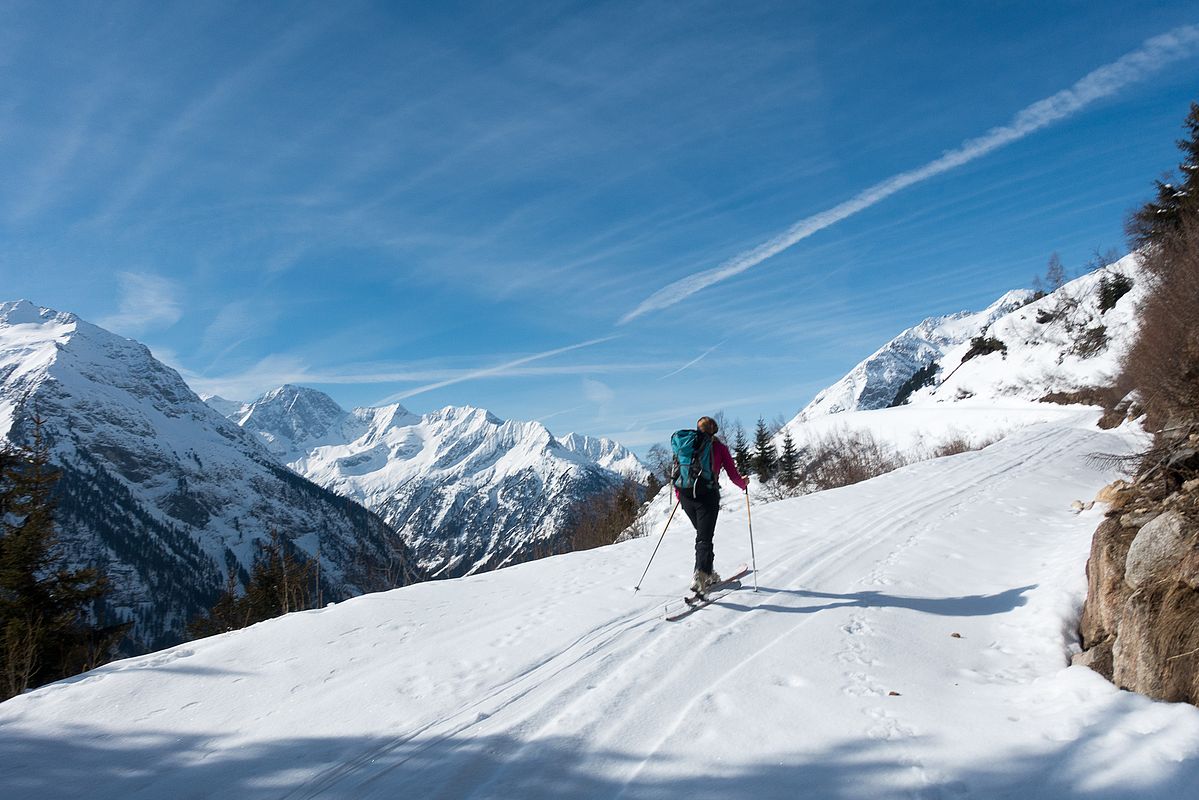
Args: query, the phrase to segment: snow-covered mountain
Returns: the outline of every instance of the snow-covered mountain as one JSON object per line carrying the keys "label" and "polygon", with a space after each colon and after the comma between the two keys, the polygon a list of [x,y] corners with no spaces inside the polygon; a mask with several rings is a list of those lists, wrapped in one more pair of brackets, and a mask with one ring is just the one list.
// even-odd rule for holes
{"label": "snow-covered mountain", "polygon": [[[1134,426],[1099,431],[1095,411],[1072,409],[1070,418],[1024,429],[985,450],[917,464],[865,483],[753,508],[757,574],[736,591],[680,622],[663,621],[663,606],[684,591],[693,557],[689,523],[676,516],[637,594],[631,591],[657,545],[655,536],[456,580],[428,582],[284,617],[151,655],[119,662],[0,703],[0,791],[11,797],[125,800],[132,797],[361,798],[730,798],[977,798],[1178,800],[1192,794],[1199,777],[1199,710],[1123,692],[1083,666],[1070,666],[1091,535],[1104,510],[1070,513],[1070,500],[1090,497],[1114,475],[1086,457],[1093,452],[1128,453],[1144,444]],[[751,561],[747,518],[739,493],[730,493],[716,534],[717,567]]]}
{"label": "snow-covered mountain", "polygon": [[859,364],[837,383],[820,392],[796,418],[796,422],[805,422],[821,416],[848,411],[885,408],[896,404],[901,388],[920,370],[942,361],[948,351],[982,333],[996,320],[1025,305],[1033,299],[1032,291],[1018,290],[1007,293],[982,312],[961,312],[945,316],[929,318],[901,333]]}
{"label": "snow-covered mountain", "polygon": [[[928,444],[967,431],[989,440],[1022,425],[1044,422],[1060,415],[1059,409],[1043,400],[1056,394],[1058,403],[1082,392],[1074,402],[1084,402],[1087,390],[1111,387],[1138,327],[1137,307],[1146,285],[1136,253],[1108,266],[1080,277],[1039,299],[1026,290],[1009,292],[983,311],[931,318],[900,334],[858,365],[840,381],[823,391],[784,427],[799,444],[838,429],[864,428],[900,448]],[[880,415],[872,412],[901,405],[903,413]]]}
{"label": "snow-covered mountain", "polygon": [[246,404],[239,401],[231,401],[217,395],[207,394],[199,394],[201,400],[211,407],[218,411],[223,417],[235,417]]}
{"label": "snow-covered mountain", "polygon": [[629,450],[614,440],[573,433],[569,433],[558,438],[559,443],[568,450],[582,455],[606,469],[639,482],[646,480],[648,473],[646,466]]}
{"label": "snow-covered mountain", "polygon": [[450,407],[419,416],[397,404],[346,411],[317,389],[282,386],[245,405],[237,404],[232,419],[259,439],[279,460],[300,475],[372,509],[403,535],[422,569],[434,577],[454,577],[522,561],[560,549],[573,503],[617,484],[626,476],[644,480],[646,471],[633,454],[615,442],[572,434],[559,441],[539,422],[504,421],[480,408]]}
{"label": "snow-covered mountain", "polygon": [[[910,397],[910,404],[942,404],[968,398],[995,399],[1016,398],[1037,402],[1052,394],[1069,394],[1089,389],[1111,387],[1118,374],[1120,360],[1132,344],[1139,326],[1138,307],[1147,285],[1135,253],[1111,265],[1074,279],[1048,295],[996,319],[980,335],[1002,346],[1001,350],[972,356],[970,341],[955,344],[937,363],[938,377],[927,386],[915,390]],[[1121,295],[1114,287],[1118,280],[1129,288]]]}
{"label": "snow-covered mountain", "polygon": [[0,437],[28,443],[34,414],[42,418],[55,464],[60,468],[58,526],[65,550],[77,564],[100,564],[106,571],[114,588],[109,606],[117,615],[136,620],[137,643],[148,648],[180,640],[186,621],[211,604],[230,570],[245,576],[252,564],[257,542],[276,530],[299,551],[320,558],[325,597],[342,598],[407,582],[417,574],[400,537],[373,513],[283,469],[252,436],[204,404],[175,371],[156,360],[144,345],[115,335],[80,318],[22,301],[0,304]]}

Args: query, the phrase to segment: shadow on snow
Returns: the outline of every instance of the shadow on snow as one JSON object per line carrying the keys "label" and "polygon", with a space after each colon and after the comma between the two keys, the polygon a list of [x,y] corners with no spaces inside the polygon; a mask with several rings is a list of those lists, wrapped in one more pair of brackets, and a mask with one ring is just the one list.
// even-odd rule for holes
{"label": "shadow on snow", "polygon": [[[938,778],[947,765],[933,763],[926,774],[919,763],[920,754],[936,753],[937,741],[922,736],[895,743],[863,738],[824,744],[787,731],[788,738],[804,744],[805,750],[766,762],[731,766],[668,755],[623,752],[601,748],[581,737],[486,735],[453,735],[387,739],[367,737],[297,737],[243,744],[221,742],[229,733],[133,732],[122,734],[81,726],[65,736],[50,737],[8,726],[0,740],[0,795],[12,798],[87,798],[94,800],[140,797],[237,798],[241,800],[320,798],[602,798],[727,798],[839,800],[852,798],[941,797],[1120,800],[1135,796],[1141,800],[1188,796],[1199,779],[1199,759],[1157,763],[1144,784],[1098,780],[1093,748],[1132,710],[1116,705],[1067,743],[1041,743],[1042,752],[999,755]],[[729,754],[740,757],[737,741],[728,741]]]}
{"label": "shadow on snow", "polygon": [[721,608],[744,611],[766,611],[782,613],[806,614],[839,608],[903,608],[934,615],[963,617],[1001,614],[1027,604],[1025,593],[1038,587],[1032,584],[993,594],[934,598],[893,595],[874,590],[840,594],[808,590],[782,589],[762,586],[757,590],[760,594],[783,595],[804,599],[828,600],[832,602],[803,605],[787,605],[771,604],[745,605],[730,601],[728,597],[717,601]]}

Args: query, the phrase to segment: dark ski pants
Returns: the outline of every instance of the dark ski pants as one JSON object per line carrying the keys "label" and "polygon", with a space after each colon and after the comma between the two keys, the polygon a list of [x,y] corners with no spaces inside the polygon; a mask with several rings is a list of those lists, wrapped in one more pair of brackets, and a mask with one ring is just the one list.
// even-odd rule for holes
{"label": "dark ski pants", "polygon": [[680,504],[696,530],[695,557],[695,569],[709,573],[713,571],[714,554],[713,539],[720,506],[720,495],[718,489],[700,493],[694,498],[690,491],[680,491]]}

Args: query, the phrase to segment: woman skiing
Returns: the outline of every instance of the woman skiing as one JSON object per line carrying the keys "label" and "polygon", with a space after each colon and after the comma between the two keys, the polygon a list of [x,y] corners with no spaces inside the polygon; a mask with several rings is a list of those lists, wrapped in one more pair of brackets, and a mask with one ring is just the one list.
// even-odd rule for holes
{"label": "woman skiing", "polygon": [[[713,568],[714,553],[713,542],[715,527],[720,508],[719,474],[722,469],[726,471],[731,481],[741,489],[747,492],[747,482],[739,473],[728,448],[716,438],[718,427],[714,419],[705,415],[697,421],[696,433],[681,431],[671,439],[676,461],[687,463],[690,475],[682,475],[674,481],[676,495],[684,511],[696,529],[695,568],[691,590],[700,593],[721,580]],[[693,434],[689,437],[679,437],[683,433]]]}

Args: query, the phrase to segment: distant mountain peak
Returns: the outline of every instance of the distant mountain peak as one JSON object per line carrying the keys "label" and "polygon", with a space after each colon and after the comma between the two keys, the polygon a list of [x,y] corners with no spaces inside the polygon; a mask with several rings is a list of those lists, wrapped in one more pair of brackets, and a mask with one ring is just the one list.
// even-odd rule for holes
{"label": "distant mountain peak", "polygon": [[322,392],[284,385],[247,405],[237,420],[293,471],[335,492],[354,499],[376,511],[403,534],[424,570],[437,577],[467,574],[530,558],[566,532],[572,503],[630,477],[641,480],[647,472],[634,455],[614,442],[573,435],[563,444],[539,421],[504,420],[486,409],[474,406],[445,406],[419,416],[398,404],[344,411]]}

